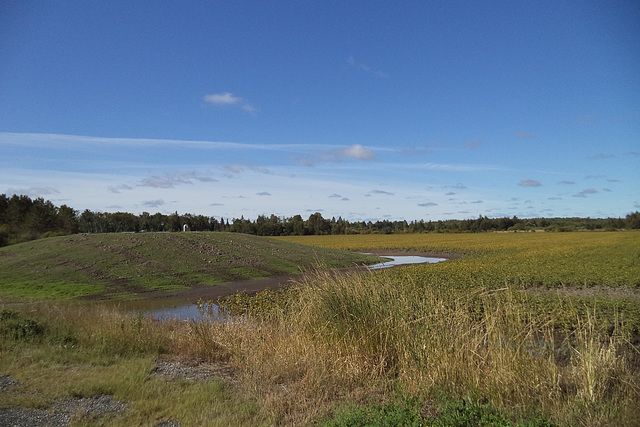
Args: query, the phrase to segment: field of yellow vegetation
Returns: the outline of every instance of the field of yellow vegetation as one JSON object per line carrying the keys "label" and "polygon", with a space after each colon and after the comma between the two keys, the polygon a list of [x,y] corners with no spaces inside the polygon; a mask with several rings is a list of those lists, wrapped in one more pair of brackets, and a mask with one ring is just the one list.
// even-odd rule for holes
{"label": "field of yellow vegetation", "polygon": [[578,232],[574,233],[487,233],[465,234],[409,234],[375,235],[311,236],[295,236],[279,238],[288,241],[330,248],[364,251],[373,249],[408,250],[419,252],[449,253],[466,255],[461,259],[428,267],[423,273],[456,277],[453,281],[456,286],[477,285],[479,279],[484,286],[491,287],[515,284],[524,287],[540,286],[557,288],[568,287],[640,287],[640,232]]}

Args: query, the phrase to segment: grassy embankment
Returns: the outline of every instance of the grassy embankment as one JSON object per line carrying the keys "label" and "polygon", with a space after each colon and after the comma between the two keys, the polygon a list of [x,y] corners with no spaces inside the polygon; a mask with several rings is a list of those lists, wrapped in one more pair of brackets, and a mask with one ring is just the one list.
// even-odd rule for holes
{"label": "grassy embankment", "polygon": [[[159,323],[110,311],[37,305],[3,321],[0,373],[13,376],[23,384],[21,391],[2,391],[0,406],[45,405],[53,399],[71,395],[109,394],[126,403],[131,410],[108,422],[123,425],[173,419],[188,425],[304,424],[333,417],[334,425],[358,425],[369,418],[418,425],[448,425],[469,420],[485,425],[502,425],[512,421],[532,425],[639,425],[640,375],[637,341],[640,315],[640,234],[636,232],[606,233],[365,236],[286,238],[299,243],[356,250],[382,248],[465,253],[462,259],[435,265],[424,265],[357,275],[336,275],[322,271],[307,274],[297,286],[257,312],[249,312],[247,321],[209,324],[177,322]],[[234,380],[170,384],[150,375],[156,359],[171,357],[228,364],[235,373]]]}
{"label": "grassy embankment", "polygon": [[332,268],[347,267],[357,262],[374,262],[374,258],[348,252],[316,248],[233,233],[142,233],[138,234],[100,234],[56,237],[0,248],[0,301],[19,301],[44,299],[95,298],[135,299],[143,297],[151,291],[177,291],[195,287],[212,286],[245,280],[300,273],[320,262]]}

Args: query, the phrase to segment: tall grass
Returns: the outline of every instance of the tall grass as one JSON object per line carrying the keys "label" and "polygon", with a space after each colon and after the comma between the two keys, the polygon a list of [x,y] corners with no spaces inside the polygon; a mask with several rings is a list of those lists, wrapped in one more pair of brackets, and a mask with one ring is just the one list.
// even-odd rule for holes
{"label": "tall grass", "polygon": [[[137,315],[124,315],[116,310],[82,306],[40,306],[23,314],[43,327],[9,318],[3,328],[29,327],[23,335],[4,333],[0,370],[28,384],[34,372],[56,386],[34,386],[44,401],[66,394],[86,396],[98,393],[111,393],[137,409],[122,422],[148,417],[199,420],[206,424],[225,424],[224,408],[245,411],[243,422],[291,425],[302,425],[324,419],[346,401],[360,406],[412,398],[423,402],[446,399],[490,406],[512,420],[541,416],[562,425],[635,425],[639,424],[640,374],[629,356],[635,351],[621,325],[603,328],[597,309],[586,310],[588,316],[577,315],[572,328],[555,321],[561,313],[535,311],[529,293],[508,288],[466,287],[462,290],[416,283],[411,268],[403,272],[337,273],[320,270],[306,274],[293,291],[286,294],[290,300],[261,315],[248,314],[238,320],[223,322],[159,322]],[[183,384],[173,389],[149,377],[154,359],[166,357],[224,364],[234,370],[233,388]],[[200,394],[216,392],[226,396],[214,420],[206,420],[217,400],[208,401]],[[65,377],[70,370],[83,373],[82,381],[72,381]],[[197,400],[199,406],[190,412],[184,409]],[[159,399],[161,393],[169,393],[170,399]],[[37,367],[28,360],[40,359]],[[18,338],[25,344],[10,344]]]}
{"label": "tall grass", "polygon": [[265,408],[272,411],[272,416],[295,422],[309,421],[337,401],[346,398],[357,401],[366,395],[385,400],[399,393],[424,399],[442,395],[473,402],[486,402],[514,419],[542,414],[562,424],[603,425],[633,425],[640,420],[637,415],[640,380],[638,373],[623,356],[623,351],[634,351],[616,325],[609,333],[598,328],[597,313],[577,320],[573,329],[559,329],[552,314],[544,316],[532,312],[527,293],[508,288],[489,290],[478,288],[463,293],[416,286],[409,274],[399,281],[396,274],[334,274],[320,271],[306,277],[300,287],[299,297],[287,313],[277,313],[254,324],[240,322],[235,327],[238,366],[244,371],[247,383],[265,399]]}

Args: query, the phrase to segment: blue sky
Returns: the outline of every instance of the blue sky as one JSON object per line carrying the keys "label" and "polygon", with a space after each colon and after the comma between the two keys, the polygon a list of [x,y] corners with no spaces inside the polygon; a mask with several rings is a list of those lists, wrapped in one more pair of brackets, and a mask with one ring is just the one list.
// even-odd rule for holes
{"label": "blue sky", "polygon": [[640,209],[640,3],[636,1],[310,1],[58,1],[4,0],[0,5],[0,193],[28,194],[81,210],[204,214],[228,218],[319,213],[351,220],[475,218],[479,215],[531,217],[619,217]]}

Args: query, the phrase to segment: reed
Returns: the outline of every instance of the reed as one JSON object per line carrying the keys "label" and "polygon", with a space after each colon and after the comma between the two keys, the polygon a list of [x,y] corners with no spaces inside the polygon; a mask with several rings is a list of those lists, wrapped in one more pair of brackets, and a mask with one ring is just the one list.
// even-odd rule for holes
{"label": "reed", "polygon": [[553,314],[542,316],[531,308],[530,296],[525,292],[506,288],[494,290],[478,287],[464,293],[417,286],[408,274],[400,281],[397,274],[339,274],[319,271],[306,276],[299,287],[299,298],[287,314],[272,315],[245,331],[240,364],[255,392],[264,397],[272,416],[292,422],[309,421],[340,399],[362,399],[364,389],[384,401],[399,393],[424,400],[443,395],[472,402],[486,402],[513,419],[541,414],[562,424],[621,425],[635,423],[640,377],[620,351],[634,351],[617,327],[607,333],[598,327],[597,311],[586,318],[576,317],[576,328],[566,329],[555,322]]}
{"label": "reed", "polygon": [[[229,322],[158,322],[144,317],[96,307],[40,305],[20,313],[36,323],[16,322],[20,325],[32,325],[33,334],[5,335],[0,368],[28,384],[30,375],[43,378],[50,386],[36,385],[41,401],[27,404],[39,405],[57,396],[108,393],[130,401],[140,417],[168,416],[185,420],[204,420],[212,407],[200,393],[222,393],[226,400],[222,408],[242,409],[247,414],[243,422],[292,425],[314,423],[332,413],[342,402],[356,402],[361,405],[378,404],[408,397],[424,402],[442,399],[488,405],[508,419],[515,420],[541,416],[562,425],[634,425],[639,421],[640,375],[632,363],[633,348],[625,328],[604,329],[596,307],[586,310],[587,316],[576,315],[573,327],[557,323],[553,312],[540,314],[526,291],[503,288],[466,287],[464,292],[416,282],[409,268],[403,274],[386,272],[357,274],[319,270],[305,274],[294,290],[284,294],[291,300],[260,315],[248,314]],[[234,371],[233,392],[221,385],[183,385],[173,390],[148,376],[155,359],[166,357],[228,364]],[[81,380],[71,381],[63,375],[71,369],[82,372]],[[184,409],[195,400],[204,406],[189,414]],[[215,422],[224,424],[227,415],[219,413]],[[166,392],[174,401],[158,398]],[[13,396],[18,405],[26,398]],[[39,359],[37,367],[27,361]],[[132,414],[124,421],[135,421]]]}

